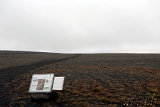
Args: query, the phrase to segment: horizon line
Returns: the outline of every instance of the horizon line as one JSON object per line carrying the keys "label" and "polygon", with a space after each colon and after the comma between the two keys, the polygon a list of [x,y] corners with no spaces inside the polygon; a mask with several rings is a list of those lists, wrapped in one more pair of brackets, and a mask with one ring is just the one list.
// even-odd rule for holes
{"label": "horizon line", "polygon": [[6,51],[10,52],[8,51],[13,52],[36,52],[39,53],[37,52],[42,53],[50,53],[63,54],[160,54],[159,52],[58,52],[44,51],[40,51],[26,50],[0,50],[0,52],[5,51]]}

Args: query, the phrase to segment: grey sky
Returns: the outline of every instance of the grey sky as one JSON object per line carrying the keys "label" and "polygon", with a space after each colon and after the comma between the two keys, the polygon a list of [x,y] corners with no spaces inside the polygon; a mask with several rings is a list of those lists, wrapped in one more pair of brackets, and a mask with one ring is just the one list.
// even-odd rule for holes
{"label": "grey sky", "polygon": [[77,53],[82,52],[82,53],[89,52],[94,53],[123,52],[133,52],[137,53],[142,52],[151,52],[160,53],[160,0],[0,0],[0,50],[14,50],[37,51],[60,52],[70,53],[71,52]]}

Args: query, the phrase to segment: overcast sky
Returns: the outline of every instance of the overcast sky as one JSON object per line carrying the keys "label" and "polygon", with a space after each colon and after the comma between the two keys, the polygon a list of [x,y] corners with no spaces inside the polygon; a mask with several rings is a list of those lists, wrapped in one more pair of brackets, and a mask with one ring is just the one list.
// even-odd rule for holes
{"label": "overcast sky", "polygon": [[36,51],[43,51],[65,53],[127,53],[160,53],[160,0],[0,0],[0,50],[13,50]]}

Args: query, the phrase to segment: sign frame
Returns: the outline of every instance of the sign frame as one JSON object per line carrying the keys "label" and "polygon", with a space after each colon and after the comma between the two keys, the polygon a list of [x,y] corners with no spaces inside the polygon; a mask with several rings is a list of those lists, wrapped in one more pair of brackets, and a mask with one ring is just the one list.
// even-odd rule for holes
{"label": "sign frame", "polygon": [[[54,77],[54,73],[50,73],[48,74],[33,74],[32,77],[29,90],[29,93],[50,93],[52,90]],[[33,82],[34,78],[34,77],[39,76],[45,76],[46,75],[51,75],[51,79],[50,84],[49,83],[50,89],[48,90],[38,90],[34,91],[31,89],[32,87]],[[38,83],[37,82],[37,84],[38,84]],[[44,82],[44,84],[45,84],[45,83]],[[36,87],[37,89],[37,86]]]}
{"label": "sign frame", "polygon": [[65,77],[63,76],[64,77],[60,76],[57,76],[59,77],[54,77],[53,86],[52,84],[52,88],[53,92],[55,90],[63,90],[64,81]]}

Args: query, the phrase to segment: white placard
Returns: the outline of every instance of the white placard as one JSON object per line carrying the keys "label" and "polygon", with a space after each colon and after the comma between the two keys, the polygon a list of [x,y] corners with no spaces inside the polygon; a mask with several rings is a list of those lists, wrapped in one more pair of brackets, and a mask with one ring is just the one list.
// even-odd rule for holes
{"label": "white placard", "polygon": [[54,77],[54,81],[52,90],[63,90],[64,78],[65,77]]}
{"label": "white placard", "polygon": [[51,90],[52,88],[52,86],[54,74],[34,74],[33,73],[31,82],[30,86],[29,93],[45,93],[53,91]]}

